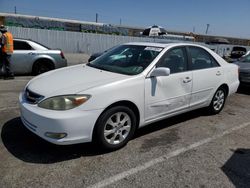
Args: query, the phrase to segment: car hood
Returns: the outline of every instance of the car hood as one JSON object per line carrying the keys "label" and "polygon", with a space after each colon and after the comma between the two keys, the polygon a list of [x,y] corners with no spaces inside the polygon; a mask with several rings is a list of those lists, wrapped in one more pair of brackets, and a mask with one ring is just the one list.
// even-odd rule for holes
{"label": "car hood", "polygon": [[130,76],[110,72],[94,68],[84,65],[77,65],[69,67],[58,69],[54,71],[51,71],[34,78],[27,84],[27,88],[33,92],[47,97],[59,95],[70,94],[76,94],[85,90],[102,85],[108,84],[112,82],[123,80]]}
{"label": "car hood", "polygon": [[243,72],[247,71],[245,72],[250,72],[250,63],[236,62],[234,62],[234,64],[238,65],[240,69],[240,71],[245,71]]}

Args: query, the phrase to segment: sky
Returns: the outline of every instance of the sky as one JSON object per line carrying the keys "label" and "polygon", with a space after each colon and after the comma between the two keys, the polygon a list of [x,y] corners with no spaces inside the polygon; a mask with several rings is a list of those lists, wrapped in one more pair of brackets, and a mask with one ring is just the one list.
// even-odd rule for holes
{"label": "sky", "polygon": [[165,0],[143,0],[87,0],[7,0],[0,0],[0,13],[14,13],[15,6],[18,14],[22,14],[38,16],[52,17],[85,21],[95,21],[97,12],[98,16],[98,22],[113,24],[120,24],[130,26],[146,27],[154,25],[158,25],[170,30],[188,32],[193,32],[205,35],[207,24],[209,24],[208,34],[213,35],[235,37],[250,38],[250,0]]}

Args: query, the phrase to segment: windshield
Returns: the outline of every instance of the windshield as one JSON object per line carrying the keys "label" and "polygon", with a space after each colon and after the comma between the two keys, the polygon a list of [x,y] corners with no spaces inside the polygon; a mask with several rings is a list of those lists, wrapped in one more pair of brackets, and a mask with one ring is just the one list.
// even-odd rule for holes
{"label": "windshield", "polygon": [[249,63],[250,63],[250,54],[249,54],[245,56],[242,56],[239,60],[240,62]]}
{"label": "windshield", "polygon": [[146,46],[134,45],[121,45],[104,54],[95,60],[89,63],[88,62],[88,66],[94,67],[99,69],[117,73],[129,75],[136,75],[142,72],[151,63],[162,50],[164,48]]}

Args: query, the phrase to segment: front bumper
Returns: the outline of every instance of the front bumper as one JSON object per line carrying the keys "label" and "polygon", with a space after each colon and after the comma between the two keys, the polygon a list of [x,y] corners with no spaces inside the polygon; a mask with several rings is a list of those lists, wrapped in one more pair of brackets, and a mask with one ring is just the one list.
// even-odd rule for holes
{"label": "front bumper", "polygon": [[[27,128],[34,133],[40,137],[52,143],[60,145],[64,145],[80,143],[88,142],[92,141],[92,135],[95,123],[99,116],[102,112],[102,109],[88,111],[84,111],[79,108],[63,111],[58,111],[43,109],[34,104],[31,104],[27,102],[21,93],[19,97],[20,106],[21,112],[21,117],[22,121],[26,128]],[[50,133],[66,133],[67,135],[66,137],[59,139],[50,138],[44,135],[49,132]]]}

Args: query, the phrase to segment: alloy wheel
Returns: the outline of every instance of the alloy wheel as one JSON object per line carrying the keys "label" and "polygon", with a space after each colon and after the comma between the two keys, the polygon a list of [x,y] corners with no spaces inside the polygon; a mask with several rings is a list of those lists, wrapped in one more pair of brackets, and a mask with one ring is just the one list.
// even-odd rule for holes
{"label": "alloy wheel", "polygon": [[114,145],[122,143],[128,136],[130,132],[132,124],[131,125],[131,120],[130,116],[127,113],[123,112],[117,112],[110,116],[105,124],[104,129],[104,137],[107,142],[112,145]]}
{"label": "alloy wheel", "polygon": [[219,111],[223,106],[225,98],[225,94],[223,90],[218,90],[215,95],[213,101],[213,106],[214,110]]}

